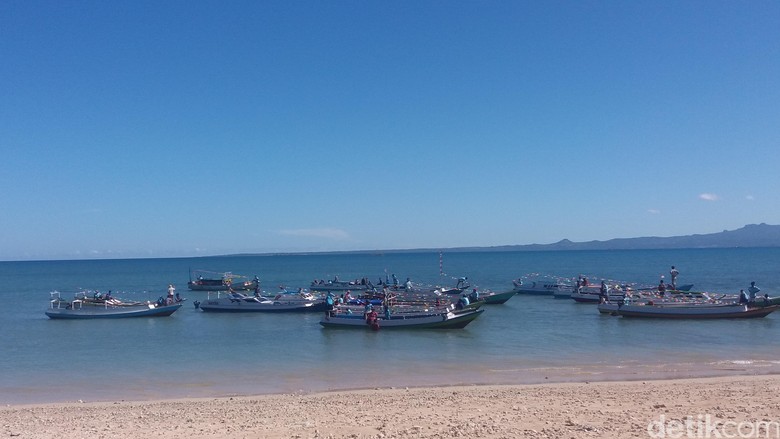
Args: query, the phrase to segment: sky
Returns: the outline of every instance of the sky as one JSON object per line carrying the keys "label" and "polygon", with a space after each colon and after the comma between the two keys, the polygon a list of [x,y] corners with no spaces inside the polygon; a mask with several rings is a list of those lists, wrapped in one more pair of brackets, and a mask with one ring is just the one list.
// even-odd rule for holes
{"label": "sky", "polygon": [[357,1],[66,1],[2,0],[0,12],[0,260],[178,257],[228,254],[488,246],[721,232],[756,223],[780,224],[780,4],[770,1]]}

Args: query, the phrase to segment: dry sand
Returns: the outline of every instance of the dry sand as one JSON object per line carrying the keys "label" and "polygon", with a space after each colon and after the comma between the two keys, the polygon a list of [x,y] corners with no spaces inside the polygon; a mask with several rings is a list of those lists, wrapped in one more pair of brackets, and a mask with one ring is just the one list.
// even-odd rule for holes
{"label": "dry sand", "polygon": [[[82,402],[40,405],[13,405],[0,408],[0,437],[5,438],[416,438],[637,438],[660,437],[662,424],[667,437],[715,437],[719,434],[738,434],[735,429],[739,424],[761,422],[770,427],[768,436],[760,429],[754,437],[779,437],[771,423],[780,422],[780,376],[733,376],[720,378],[622,382],[575,383],[560,384],[377,389],[306,394],[265,395],[249,397],[229,397],[138,402]],[[720,430],[706,432],[706,416]],[[684,422],[690,416],[693,421],[686,427],[670,424],[680,420]],[[741,433],[748,433],[749,425],[742,425]]]}

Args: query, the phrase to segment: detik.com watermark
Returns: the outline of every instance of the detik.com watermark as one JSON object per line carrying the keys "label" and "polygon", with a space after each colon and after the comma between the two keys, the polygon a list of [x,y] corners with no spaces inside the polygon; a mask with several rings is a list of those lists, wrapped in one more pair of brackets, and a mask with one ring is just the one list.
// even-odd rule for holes
{"label": "detik.com watermark", "polygon": [[738,422],[730,420],[720,420],[708,414],[692,416],[688,416],[682,419],[667,419],[665,414],[661,414],[658,420],[651,421],[648,425],[647,432],[650,437],[655,439],[664,438],[674,439],[687,438],[703,439],[716,438],[769,438],[780,439],[780,421],[744,421]]}

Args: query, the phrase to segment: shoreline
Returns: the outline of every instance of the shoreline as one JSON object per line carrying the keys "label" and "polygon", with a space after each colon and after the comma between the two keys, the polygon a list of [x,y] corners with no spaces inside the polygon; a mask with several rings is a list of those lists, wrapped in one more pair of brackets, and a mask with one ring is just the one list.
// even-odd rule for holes
{"label": "shoreline", "polygon": [[0,430],[5,437],[65,439],[87,437],[116,438],[131,436],[166,438],[283,437],[381,438],[396,437],[437,438],[459,436],[472,437],[571,437],[575,439],[597,437],[650,437],[647,429],[663,420],[703,419],[706,415],[715,420],[739,422],[780,422],[780,375],[730,375],[717,377],[619,381],[592,381],[499,385],[459,385],[430,387],[376,388],[325,391],[300,394],[295,393],[167,399],[144,401],[73,402],[62,403],[7,405],[0,407]]}
{"label": "shoreline", "polygon": [[303,395],[333,392],[350,392],[368,389],[421,388],[444,388],[456,386],[486,386],[537,385],[575,383],[655,381],[722,377],[767,376],[780,375],[780,362],[765,360],[720,360],[716,361],[643,364],[632,360],[619,364],[573,364],[568,366],[550,365],[510,365],[463,364],[454,369],[442,370],[434,376],[424,371],[404,370],[359,371],[325,370],[312,380],[297,372],[290,374],[268,374],[262,381],[249,369],[232,371],[228,378],[215,378],[212,374],[169,377],[150,375],[137,379],[102,379],[97,386],[92,375],[75,375],[64,381],[58,378],[44,377],[46,381],[22,382],[0,386],[0,406],[28,406],[73,403],[79,401],[110,403],[116,401],[150,402],[170,400],[233,397],[253,397],[269,395]]}

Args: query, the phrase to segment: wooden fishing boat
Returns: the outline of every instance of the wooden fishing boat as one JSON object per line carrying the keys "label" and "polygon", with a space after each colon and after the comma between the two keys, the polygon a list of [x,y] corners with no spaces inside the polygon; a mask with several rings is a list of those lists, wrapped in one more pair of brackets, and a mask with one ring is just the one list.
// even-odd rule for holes
{"label": "wooden fishing boat", "polygon": [[337,279],[332,280],[319,280],[313,281],[310,285],[310,290],[326,292],[331,291],[363,291],[371,289],[372,285],[368,282],[364,283],[357,281],[341,281]]}
{"label": "wooden fishing boat", "polygon": [[167,303],[162,300],[155,302],[125,302],[117,299],[97,300],[78,293],[73,300],[61,299],[59,291],[51,292],[52,297],[50,305],[45,314],[52,319],[107,319],[141,317],[157,317],[170,316],[182,306],[182,302]]}
{"label": "wooden fishing boat", "polygon": [[[623,287],[609,287],[607,301],[617,303],[624,299],[627,292],[637,298],[652,298],[659,297],[656,289],[646,288],[639,288],[637,289],[627,288],[624,292]],[[578,291],[571,291],[570,298],[580,303],[589,303],[596,304],[601,303],[600,286],[595,284],[591,284],[587,286],[580,287]],[[665,290],[665,297],[679,299],[685,298],[692,299],[702,299],[702,292],[690,292],[693,284],[680,286],[677,290]]]}
{"label": "wooden fishing boat", "polygon": [[[228,291],[226,290],[243,291],[254,290],[259,287],[259,279],[256,275],[253,280],[245,276],[237,275],[231,272],[217,273],[200,270],[190,273],[190,279],[188,283],[188,289],[195,291]],[[197,275],[193,280],[193,274]]]}
{"label": "wooden fishing boat", "polygon": [[245,295],[237,292],[222,294],[218,292],[214,298],[210,297],[202,302],[195,302],[195,307],[207,312],[259,312],[274,313],[321,312],[327,310],[328,306],[322,298],[308,293],[295,293],[279,294],[273,297]]}
{"label": "wooden fishing boat", "polygon": [[480,309],[457,313],[450,310],[442,312],[430,313],[423,312],[417,313],[392,314],[388,317],[379,315],[372,321],[368,321],[363,314],[351,313],[344,313],[336,311],[327,312],[320,322],[323,327],[330,328],[353,328],[377,330],[382,329],[398,329],[402,328],[413,329],[462,329],[485,311]]}
{"label": "wooden fishing boat", "polygon": [[544,280],[528,280],[516,279],[512,281],[514,289],[510,290],[516,294],[533,295],[553,295],[564,292],[569,293],[572,288],[571,286],[551,279]]}
{"label": "wooden fishing boat", "polygon": [[503,293],[491,292],[483,292],[479,294],[479,300],[483,300],[485,304],[503,304],[517,294],[513,291],[508,291]]}
{"label": "wooden fishing boat", "polygon": [[649,301],[644,303],[612,304],[607,303],[599,304],[599,312],[626,317],[677,319],[715,319],[738,318],[760,318],[768,315],[780,308],[780,303],[775,299],[765,301],[761,300],[751,304],[737,303],[712,303],[690,302],[659,302]]}

